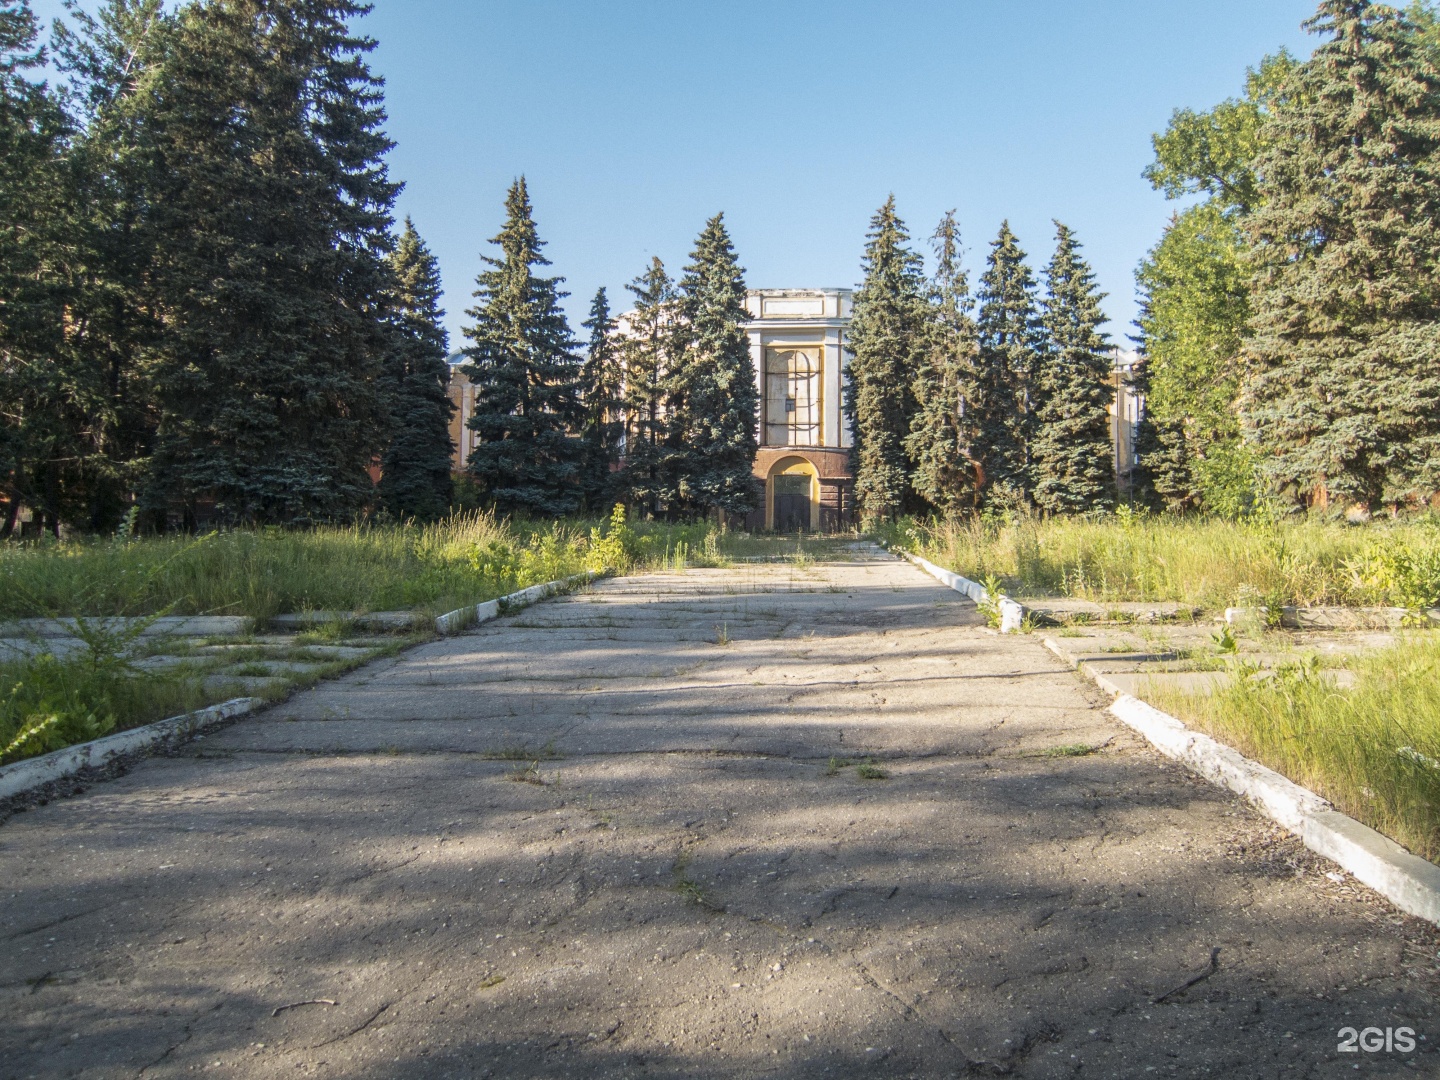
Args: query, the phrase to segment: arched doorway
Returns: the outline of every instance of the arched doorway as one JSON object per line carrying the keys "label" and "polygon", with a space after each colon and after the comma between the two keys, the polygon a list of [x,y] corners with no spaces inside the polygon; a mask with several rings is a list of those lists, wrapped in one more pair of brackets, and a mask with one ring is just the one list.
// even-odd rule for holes
{"label": "arched doorway", "polygon": [[767,479],[767,523],[772,530],[783,532],[795,532],[807,530],[818,530],[820,502],[818,476],[815,466],[803,457],[791,456],[777,460]]}

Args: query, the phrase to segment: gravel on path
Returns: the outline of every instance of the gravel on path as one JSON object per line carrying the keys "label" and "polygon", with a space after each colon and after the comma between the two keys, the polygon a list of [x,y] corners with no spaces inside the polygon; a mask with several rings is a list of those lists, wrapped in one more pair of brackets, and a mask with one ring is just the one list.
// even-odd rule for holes
{"label": "gravel on path", "polygon": [[[81,794],[15,815],[0,828],[1,1077],[965,1077],[1324,1077],[1437,1075],[1439,934],[1358,887],[1223,792],[1168,764],[1104,712],[1098,693],[1030,638],[991,634],[971,604],[900,560],[856,554],[850,561],[653,574],[611,581],[365,667]],[[1339,1053],[1343,1028],[1391,1030],[1390,1049]]]}

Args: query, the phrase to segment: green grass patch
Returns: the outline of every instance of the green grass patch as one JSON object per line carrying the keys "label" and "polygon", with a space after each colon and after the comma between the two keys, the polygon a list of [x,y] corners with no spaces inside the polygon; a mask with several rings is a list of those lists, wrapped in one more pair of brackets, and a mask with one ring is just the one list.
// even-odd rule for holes
{"label": "green grass patch", "polygon": [[5,764],[190,711],[208,703],[200,682],[191,674],[173,671],[148,671],[137,668],[124,652],[127,642],[119,637],[94,631],[83,652],[61,660],[46,652],[29,659],[0,662],[0,764]]}
{"label": "green grass patch", "polygon": [[1273,678],[1249,678],[1253,670],[1237,662],[1233,682],[1210,696],[1161,690],[1145,695],[1154,704],[1332,801],[1337,807],[1431,861],[1440,861],[1440,640],[1417,635],[1390,648],[1350,662],[1358,683],[1350,690],[1337,689],[1314,662],[1280,668]]}
{"label": "green grass patch", "polygon": [[1043,756],[1049,758],[1067,758],[1088,756],[1097,752],[1101,748],[1085,744],[1068,744],[1049,748],[1043,752]]}
{"label": "green grass patch", "polygon": [[878,536],[978,582],[992,578],[1011,596],[1064,596],[1100,602],[1173,602],[1214,610],[1233,605],[1275,610],[1285,605],[1395,606],[1418,610],[1440,605],[1440,521],[1430,518],[1404,523],[1377,521],[1356,527],[1315,517],[1288,519],[1262,517],[1241,521],[1124,514],[1085,518],[1043,518],[1018,515],[1001,520],[907,521],[879,529]]}

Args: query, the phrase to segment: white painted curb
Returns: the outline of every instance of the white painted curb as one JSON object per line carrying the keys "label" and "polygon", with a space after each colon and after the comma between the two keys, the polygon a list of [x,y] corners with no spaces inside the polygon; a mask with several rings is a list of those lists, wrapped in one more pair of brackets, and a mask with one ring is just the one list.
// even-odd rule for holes
{"label": "white painted curb", "polygon": [[231,718],[247,714],[265,702],[259,698],[239,698],[196,711],[0,767],[0,798],[14,796],[77,773],[86,768],[103,766],[118,757],[145,750],[167,741],[183,741],[218,725]]}
{"label": "white painted curb", "polygon": [[[962,576],[942,568],[921,557],[897,548],[893,550],[912,563],[952,589],[965,595],[978,604],[988,602],[989,594],[983,586]],[[999,600],[999,610],[1001,618],[1000,633],[1017,633],[1021,631],[1025,612],[1024,607],[1003,594]]]}
{"label": "white painted curb", "polygon": [[494,619],[503,613],[518,609],[593,581],[602,575],[588,571],[582,574],[537,585],[482,604],[472,605],[443,614],[435,619],[435,631],[442,635],[456,634],[476,624]]}
{"label": "white painted curb", "polygon": [[[1161,752],[1205,778],[1246,797],[1273,820],[1298,836],[1308,848],[1331,860],[1409,914],[1440,925],[1440,867],[1407,851],[1389,838],[1338,811],[1325,799],[1279,774],[1133,696],[1121,692],[1110,707],[1110,713],[1144,737]],[[1047,638],[1043,643],[1054,655],[1075,666],[1057,643]],[[1077,669],[1092,678],[1101,688],[1116,692],[1106,679],[1081,667]]]}

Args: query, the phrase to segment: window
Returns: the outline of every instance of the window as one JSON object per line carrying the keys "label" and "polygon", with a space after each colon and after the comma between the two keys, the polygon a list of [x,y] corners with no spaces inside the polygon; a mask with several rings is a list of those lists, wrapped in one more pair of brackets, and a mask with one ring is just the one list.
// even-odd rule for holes
{"label": "window", "polygon": [[771,348],[766,350],[766,381],[764,445],[821,445],[820,373],[821,364],[819,347],[788,349]]}

